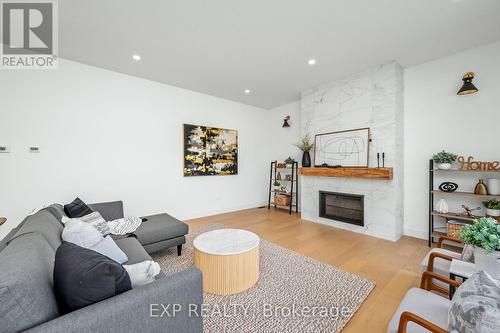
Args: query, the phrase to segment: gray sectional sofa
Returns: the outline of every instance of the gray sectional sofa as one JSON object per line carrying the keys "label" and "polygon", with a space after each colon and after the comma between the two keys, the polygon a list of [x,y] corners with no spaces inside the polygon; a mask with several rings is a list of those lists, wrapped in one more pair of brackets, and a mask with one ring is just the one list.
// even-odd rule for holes
{"label": "gray sectional sofa", "polygon": [[[22,331],[37,332],[202,332],[202,318],[189,311],[190,307],[199,309],[203,300],[201,272],[194,268],[170,276],[160,275],[155,282],[126,292],[64,315],[60,315],[53,289],[53,271],[55,252],[62,241],[61,237],[63,226],[60,221],[64,213],[61,205],[54,204],[28,217],[0,243],[0,331],[5,333]],[[116,243],[127,255],[131,264],[151,259],[149,253],[168,247],[180,246],[184,243],[187,232],[187,225],[165,214],[150,216],[131,237],[116,237]],[[123,204],[119,202],[90,205],[93,209],[98,211],[108,220],[123,217]],[[180,311],[174,315],[161,311],[170,304],[179,304]]]}

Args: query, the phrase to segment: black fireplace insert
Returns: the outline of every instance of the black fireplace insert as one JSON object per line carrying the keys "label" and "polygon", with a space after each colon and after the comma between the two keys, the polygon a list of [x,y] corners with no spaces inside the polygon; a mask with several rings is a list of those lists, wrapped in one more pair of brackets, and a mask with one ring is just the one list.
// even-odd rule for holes
{"label": "black fireplace insert", "polygon": [[319,216],[325,218],[344,222],[360,226],[364,226],[364,196],[362,195],[333,192],[319,191],[320,198],[319,203]]}

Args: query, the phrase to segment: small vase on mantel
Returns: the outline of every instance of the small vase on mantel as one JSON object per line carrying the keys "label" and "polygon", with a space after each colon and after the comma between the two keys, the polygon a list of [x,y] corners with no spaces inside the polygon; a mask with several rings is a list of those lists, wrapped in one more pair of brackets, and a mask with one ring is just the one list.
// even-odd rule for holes
{"label": "small vase on mantel", "polygon": [[483,179],[479,179],[479,181],[476,185],[474,190],[474,194],[479,195],[487,195],[488,193],[486,185],[485,186],[484,181]]}
{"label": "small vase on mantel", "polygon": [[311,160],[309,151],[304,151],[302,156],[302,160],[301,163],[302,167],[310,167],[311,165]]}

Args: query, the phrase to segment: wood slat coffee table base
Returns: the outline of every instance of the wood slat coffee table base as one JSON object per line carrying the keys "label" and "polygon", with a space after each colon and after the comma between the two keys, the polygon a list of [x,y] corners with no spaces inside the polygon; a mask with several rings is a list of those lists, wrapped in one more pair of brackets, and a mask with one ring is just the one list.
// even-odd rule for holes
{"label": "wood slat coffee table base", "polygon": [[209,293],[219,295],[224,295],[233,294],[245,291],[251,287],[258,281],[259,275],[259,245],[253,249],[240,254],[230,255],[218,255],[208,254],[200,251],[194,248],[194,265],[203,272],[203,291]]}

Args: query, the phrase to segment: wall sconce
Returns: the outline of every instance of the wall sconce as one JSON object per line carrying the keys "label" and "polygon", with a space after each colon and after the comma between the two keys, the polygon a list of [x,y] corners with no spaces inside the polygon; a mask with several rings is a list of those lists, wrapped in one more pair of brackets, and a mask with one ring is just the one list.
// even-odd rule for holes
{"label": "wall sconce", "polygon": [[283,125],[282,126],[283,128],[288,127],[290,127],[290,124],[287,122],[290,120],[290,116],[288,115],[286,116],[285,116],[283,121],[284,121]]}
{"label": "wall sconce", "polygon": [[457,95],[465,95],[472,94],[478,92],[478,89],[473,85],[472,80],[475,76],[474,72],[468,72],[463,75],[462,82],[463,80],[463,85],[461,89],[457,92]]}

